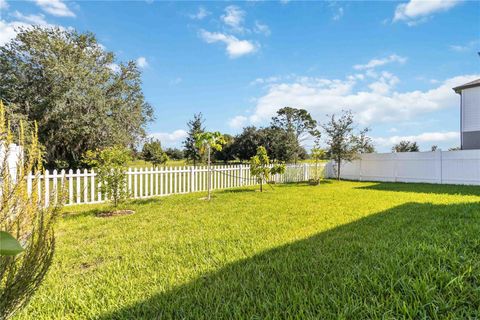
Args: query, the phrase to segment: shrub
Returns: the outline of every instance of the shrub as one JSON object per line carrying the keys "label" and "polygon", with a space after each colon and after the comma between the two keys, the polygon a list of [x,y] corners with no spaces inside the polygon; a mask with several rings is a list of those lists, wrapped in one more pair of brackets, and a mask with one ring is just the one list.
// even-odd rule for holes
{"label": "shrub", "polygon": [[250,171],[251,175],[255,177],[257,181],[260,185],[260,191],[263,192],[263,182],[268,182],[271,175],[280,174],[285,172],[285,164],[276,164],[272,166],[270,164],[270,160],[267,153],[266,149],[262,146],[257,148],[257,154],[250,159]]}
{"label": "shrub", "polygon": [[165,164],[169,159],[168,155],[164,152],[161,146],[161,142],[158,140],[151,139],[151,140],[146,142],[143,146],[142,151],[142,158],[146,161],[150,162],[155,166],[157,166]]}
{"label": "shrub", "polygon": [[[39,178],[42,173],[42,153],[38,143],[36,124],[27,145],[22,123],[18,135],[18,142],[22,155],[17,159],[15,175],[11,169],[8,160],[13,156],[10,152],[10,146],[14,141],[13,135],[10,130],[10,125],[6,122],[4,106],[0,100],[0,176],[1,182],[0,209],[0,224],[2,249],[14,249],[1,252],[0,261],[0,318],[7,319],[13,316],[16,311],[25,306],[43,281],[45,275],[51,265],[55,247],[55,241],[53,228],[55,219],[59,211],[60,201],[45,208],[45,200],[38,192],[37,186],[40,182]],[[33,173],[34,177],[29,184],[27,178],[29,173]],[[21,244],[22,250],[17,246]],[[19,242],[15,246],[15,241]]]}
{"label": "shrub", "polygon": [[129,196],[127,188],[127,164],[131,158],[130,151],[126,148],[119,146],[112,147],[109,147],[102,150],[91,151],[87,151],[84,156],[83,162],[96,170],[98,179],[99,179],[101,192],[110,200],[115,208]]}

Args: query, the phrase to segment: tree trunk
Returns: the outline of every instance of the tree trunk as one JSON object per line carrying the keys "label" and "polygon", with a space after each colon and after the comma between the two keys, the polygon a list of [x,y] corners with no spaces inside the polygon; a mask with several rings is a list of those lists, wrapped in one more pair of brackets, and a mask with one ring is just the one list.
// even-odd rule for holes
{"label": "tree trunk", "polygon": [[337,180],[340,180],[340,176],[341,164],[341,159],[337,159]]}
{"label": "tree trunk", "polygon": [[263,192],[263,180],[260,180],[260,191]]}

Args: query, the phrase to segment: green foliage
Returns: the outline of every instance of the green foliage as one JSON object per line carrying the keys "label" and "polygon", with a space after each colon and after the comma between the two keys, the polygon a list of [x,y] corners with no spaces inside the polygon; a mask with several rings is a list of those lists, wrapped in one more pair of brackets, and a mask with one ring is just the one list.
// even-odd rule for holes
{"label": "green foliage", "polygon": [[184,159],[184,152],[181,150],[177,148],[167,148],[165,151],[166,154],[170,159],[175,160],[180,160]]}
{"label": "green foliage", "polygon": [[12,256],[16,255],[20,253],[24,250],[20,243],[10,234],[8,232],[0,231],[0,256]]}
{"label": "green foliage", "polygon": [[79,33],[71,29],[32,27],[27,29],[20,28],[15,38],[0,48],[0,96],[7,101],[7,109],[12,118],[14,128],[18,128],[18,121],[22,119],[27,120],[30,128],[36,120],[39,126],[39,140],[46,148],[45,160],[49,166],[54,166],[56,161],[67,162],[70,167],[79,165],[84,152],[116,145],[130,146],[136,144],[145,134],[145,127],[148,121],[152,119],[152,108],[145,100],[141,87],[141,77],[140,72],[134,61],[116,64],[114,53],[105,51],[98,43],[94,35],[90,33]]}
{"label": "green foliage", "polygon": [[224,137],[221,133],[217,131],[218,132],[203,132],[195,135],[195,146],[199,151],[201,155],[209,151],[206,149],[212,149],[218,151],[222,150],[223,146],[226,142]]}
{"label": "green foliage", "polygon": [[161,142],[158,140],[151,139],[151,140],[146,142],[143,146],[142,151],[142,158],[146,161],[150,162],[156,166],[159,166],[165,164],[169,159],[168,155],[163,151],[161,146]]}
{"label": "green foliage", "polygon": [[233,136],[226,134],[223,135],[224,143],[222,147],[222,150],[218,151],[215,151],[213,155],[213,159],[216,161],[222,161],[226,164],[229,161],[236,160],[234,146],[235,139]]}
{"label": "green foliage", "polygon": [[263,192],[263,183],[268,182],[271,176],[277,174],[283,174],[286,168],[284,164],[274,164],[272,167],[266,150],[263,146],[259,146],[257,150],[257,154],[250,159],[250,171],[251,175],[255,177],[260,186],[260,191]]}
{"label": "green foliage", "polygon": [[320,166],[320,162],[321,160],[326,158],[326,151],[318,146],[315,147],[311,149],[311,158],[314,160],[315,164],[315,171],[313,181],[314,182],[318,184],[324,177],[324,170],[325,170],[324,166]]}
{"label": "green foliage", "polygon": [[346,161],[348,162],[358,158],[358,154],[361,153],[372,152],[374,149],[370,138],[366,135],[369,131],[368,127],[362,130],[359,135],[354,135],[354,129],[355,125],[353,115],[351,111],[342,111],[342,113],[338,118],[334,114],[330,116],[330,120],[322,126],[327,136],[328,153],[335,162],[336,168],[337,179],[340,179],[342,161]]}
{"label": "green foliage", "polygon": [[[27,143],[24,135],[23,122],[18,123],[18,136],[14,137],[10,129],[10,122],[6,122],[4,104],[0,100],[0,248],[0,319],[7,319],[27,304],[30,299],[40,286],[52,262],[55,246],[55,240],[53,227],[55,219],[59,211],[59,206],[63,199],[61,195],[57,195],[58,203],[53,203],[53,194],[50,207],[45,207],[45,197],[38,193],[38,185],[44,181],[39,179],[42,172],[42,154],[36,131],[36,123],[34,125]],[[7,160],[13,156],[10,147],[15,139],[23,152],[16,164],[16,174],[12,170]],[[27,178],[30,173],[34,174],[33,179]],[[29,179],[31,183],[31,188],[29,193]]]}
{"label": "green foliage", "polygon": [[61,218],[57,227],[57,246],[56,259],[43,285],[26,310],[18,315],[16,320],[85,319],[326,319],[478,319],[480,263],[479,241],[480,227],[480,189],[476,186],[433,185],[423,184],[328,181],[324,185],[314,187],[292,184],[275,186],[276,191],[262,194],[251,192],[255,187],[215,192],[217,201],[210,203],[198,201],[198,194],[188,194],[162,198],[135,201],[132,205],[137,214],[99,221],[93,214],[104,210],[105,204],[68,207],[68,214]]}
{"label": "green foliage", "polygon": [[418,146],[417,142],[405,141],[406,140],[402,141],[401,141],[393,147],[392,148],[392,152],[419,152],[420,150],[419,146]]}
{"label": "green foliage", "polygon": [[372,139],[367,135],[370,130],[369,128],[365,128],[357,135],[353,135],[352,137],[352,141],[355,146],[356,152],[361,154],[368,153],[374,153],[375,151],[375,147],[374,147]]}
{"label": "green foliage", "polygon": [[127,164],[131,159],[130,150],[120,146],[109,147],[102,150],[90,151],[92,150],[87,151],[84,156],[83,162],[87,165],[95,169],[97,174],[98,179],[102,193],[111,201],[114,207],[117,207],[119,203],[123,202],[129,195],[127,189]]}
{"label": "green foliage", "polygon": [[309,135],[317,139],[320,139],[320,133],[317,128],[317,123],[305,109],[299,109],[288,107],[284,107],[277,111],[277,115],[273,117],[271,127],[275,129],[272,133],[276,134],[275,139],[276,145],[277,143],[276,149],[278,153],[276,159],[284,161],[293,161],[296,163],[305,152],[300,143]]}
{"label": "green foliage", "polygon": [[197,162],[201,160],[201,155],[199,150],[198,150],[196,138],[197,136],[205,131],[205,129],[203,125],[204,121],[202,113],[194,114],[194,118],[187,123],[188,129],[188,134],[186,138],[183,143],[184,149],[184,156],[187,160],[192,161],[194,166],[195,166]]}

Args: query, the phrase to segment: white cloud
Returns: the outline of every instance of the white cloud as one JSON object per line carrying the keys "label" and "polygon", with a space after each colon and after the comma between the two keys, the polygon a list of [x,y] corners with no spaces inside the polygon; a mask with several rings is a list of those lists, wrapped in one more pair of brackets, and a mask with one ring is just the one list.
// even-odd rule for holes
{"label": "white cloud", "polygon": [[75,17],[75,13],[69,9],[67,5],[63,2],[60,0],[35,0],[36,4],[43,10],[48,13],[55,16],[64,17]]}
{"label": "white cloud", "polygon": [[263,34],[263,35],[268,36],[271,34],[270,28],[265,24],[260,23],[262,22],[256,21],[255,22],[254,32],[256,33]]}
{"label": "white cloud", "polygon": [[344,11],[343,7],[339,7],[336,12],[332,18],[334,21],[338,21],[339,20],[343,17],[344,13]]}
{"label": "white cloud", "polygon": [[240,116],[236,116],[228,121],[229,125],[229,126],[235,129],[240,129],[247,123],[248,119],[247,117],[239,115]]}
{"label": "white cloud", "polygon": [[248,120],[252,123],[260,123],[266,121],[275,114],[278,109],[284,106],[291,106],[307,109],[315,118],[320,119],[327,114],[335,113],[345,109],[350,109],[355,112],[358,120],[363,125],[369,125],[377,123],[394,123],[413,119],[417,116],[447,108],[458,108],[459,100],[458,96],[453,92],[452,88],[459,85],[479,78],[480,74],[458,76],[443,81],[434,88],[424,91],[417,90],[404,92],[394,91],[394,86],[399,80],[396,76],[383,72],[367,86],[368,90],[364,90],[364,82],[359,83],[357,79],[348,77],[344,80],[315,78],[299,78],[291,83],[276,83],[269,86],[267,91],[264,95],[257,99],[255,108]]}
{"label": "white cloud", "polygon": [[186,138],[188,134],[185,130],[179,129],[169,133],[167,132],[162,132],[154,133],[147,135],[151,138],[157,139],[161,141],[163,147],[167,146],[165,147],[174,146],[179,146],[182,141]]}
{"label": "white cloud", "polygon": [[[45,19],[44,15],[40,14],[34,15],[36,14],[25,15],[18,11],[12,12],[12,17],[17,19],[13,21],[0,20],[0,46],[5,44],[14,38],[15,38],[20,28],[28,28],[33,26],[31,25],[35,25],[47,28],[55,27],[53,24],[49,24]],[[62,28],[64,27],[59,26],[56,27]]]}
{"label": "white cloud", "polygon": [[231,5],[225,8],[225,14],[221,16],[222,21],[228,26],[232,28],[235,31],[239,32],[243,32],[244,30],[242,25],[244,21],[246,13],[237,6],[233,5]]}
{"label": "white cloud", "polygon": [[44,26],[48,25],[43,14],[39,14],[37,15],[33,14],[29,15],[25,15],[19,12],[20,11],[16,11],[11,15],[14,17],[18,19],[23,22],[34,25],[39,25]]}
{"label": "white cloud", "polygon": [[207,17],[207,16],[211,14],[209,11],[208,11],[203,7],[199,7],[197,12],[189,15],[190,18],[196,20],[202,20]]}
{"label": "white cloud", "polygon": [[1,46],[7,43],[16,36],[17,32],[16,28],[23,27],[28,27],[29,25],[25,23],[23,23],[19,21],[7,22],[3,20],[0,20],[0,46]]}
{"label": "white cloud", "polygon": [[0,0],[0,10],[5,9],[7,9],[9,6],[6,0]]}
{"label": "white cloud", "polygon": [[147,67],[148,67],[149,64],[148,63],[147,59],[145,57],[141,56],[142,57],[137,58],[136,62],[139,67],[143,69]]}
{"label": "white cloud", "polygon": [[407,3],[399,4],[396,8],[394,15],[393,21],[405,21],[408,25],[412,26],[424,21],[430,16],[435,13],[442,11],[446,11],[450,9],[459,4],[461,0],[411,0]]}
{"label": "white cloud", "polygon": [[360,64],[354,65],[354,69],[358,70],[362,70],[371,69],[381,66],[395,62],[401,63],[402,64],[406,62],[407,58],[394,54],[391,55],[382,59],[374,59],[370,60],[367,64]]}
{"label": "white cloud", "polygon": [[261,78],[257,78],[249,83],[251,84],[249,85],[260,85],[269,84],[273,83],[278,82],[282,79],[290,78],[288,77],[284,77],[274,76],[270,76],[272,77]]}
{"label": "white cloud", "polygon": [[178,77],[170,81],[170,85],[177,85],[179,84],[184,80],[180,77]]}
{"label": "white cloud", "polygon": [[118,73],[122,70],[121,69],[119,65],[115,63],[110,63],[107,67],[113,71],[113,72]]}
{"label": "white cloud", "polygon": [[465,52],[470,51],[475,49],[475,48],[480,42],[479,40],[472,40],[465,44],[461,45],[450,45],[450,47],[449,47],[452,51],[461,52]]}
{"label": "white cloud", "polygon": [[257,50],[257,46],[251,42],[247,40],[240,40],[234,36],[226,34],[206,31],[207,30],[200,30],[199,36],[206,42],[209,43],[223,42],[226,46],[226,50],[230,58],[236,58],[248,54],[255,52]]}
{"label": "white cloud", "polygon": [[403,136],[381,137],[372,138],[375,144],[377,144],[381,146],[390,147],[402,141],[410,141],[420,143],[435,143],[454,142],[459,141],[460,137],[460,133],[456,131],[454,132],[430,132],[424,133],[417,135]]}

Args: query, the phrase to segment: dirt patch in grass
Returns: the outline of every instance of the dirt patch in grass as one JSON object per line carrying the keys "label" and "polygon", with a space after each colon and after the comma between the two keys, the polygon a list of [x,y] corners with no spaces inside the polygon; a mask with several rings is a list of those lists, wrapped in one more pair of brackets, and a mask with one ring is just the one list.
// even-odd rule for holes
{"label": "dirt patch in grass", "polygon": [[121,209],[123,210],[116,210],[110,211],[100,212],[96,214],[97,217],[106,218],[110,217],[126,215],[130,215],[135,213],[135,211],[126,209]]}

